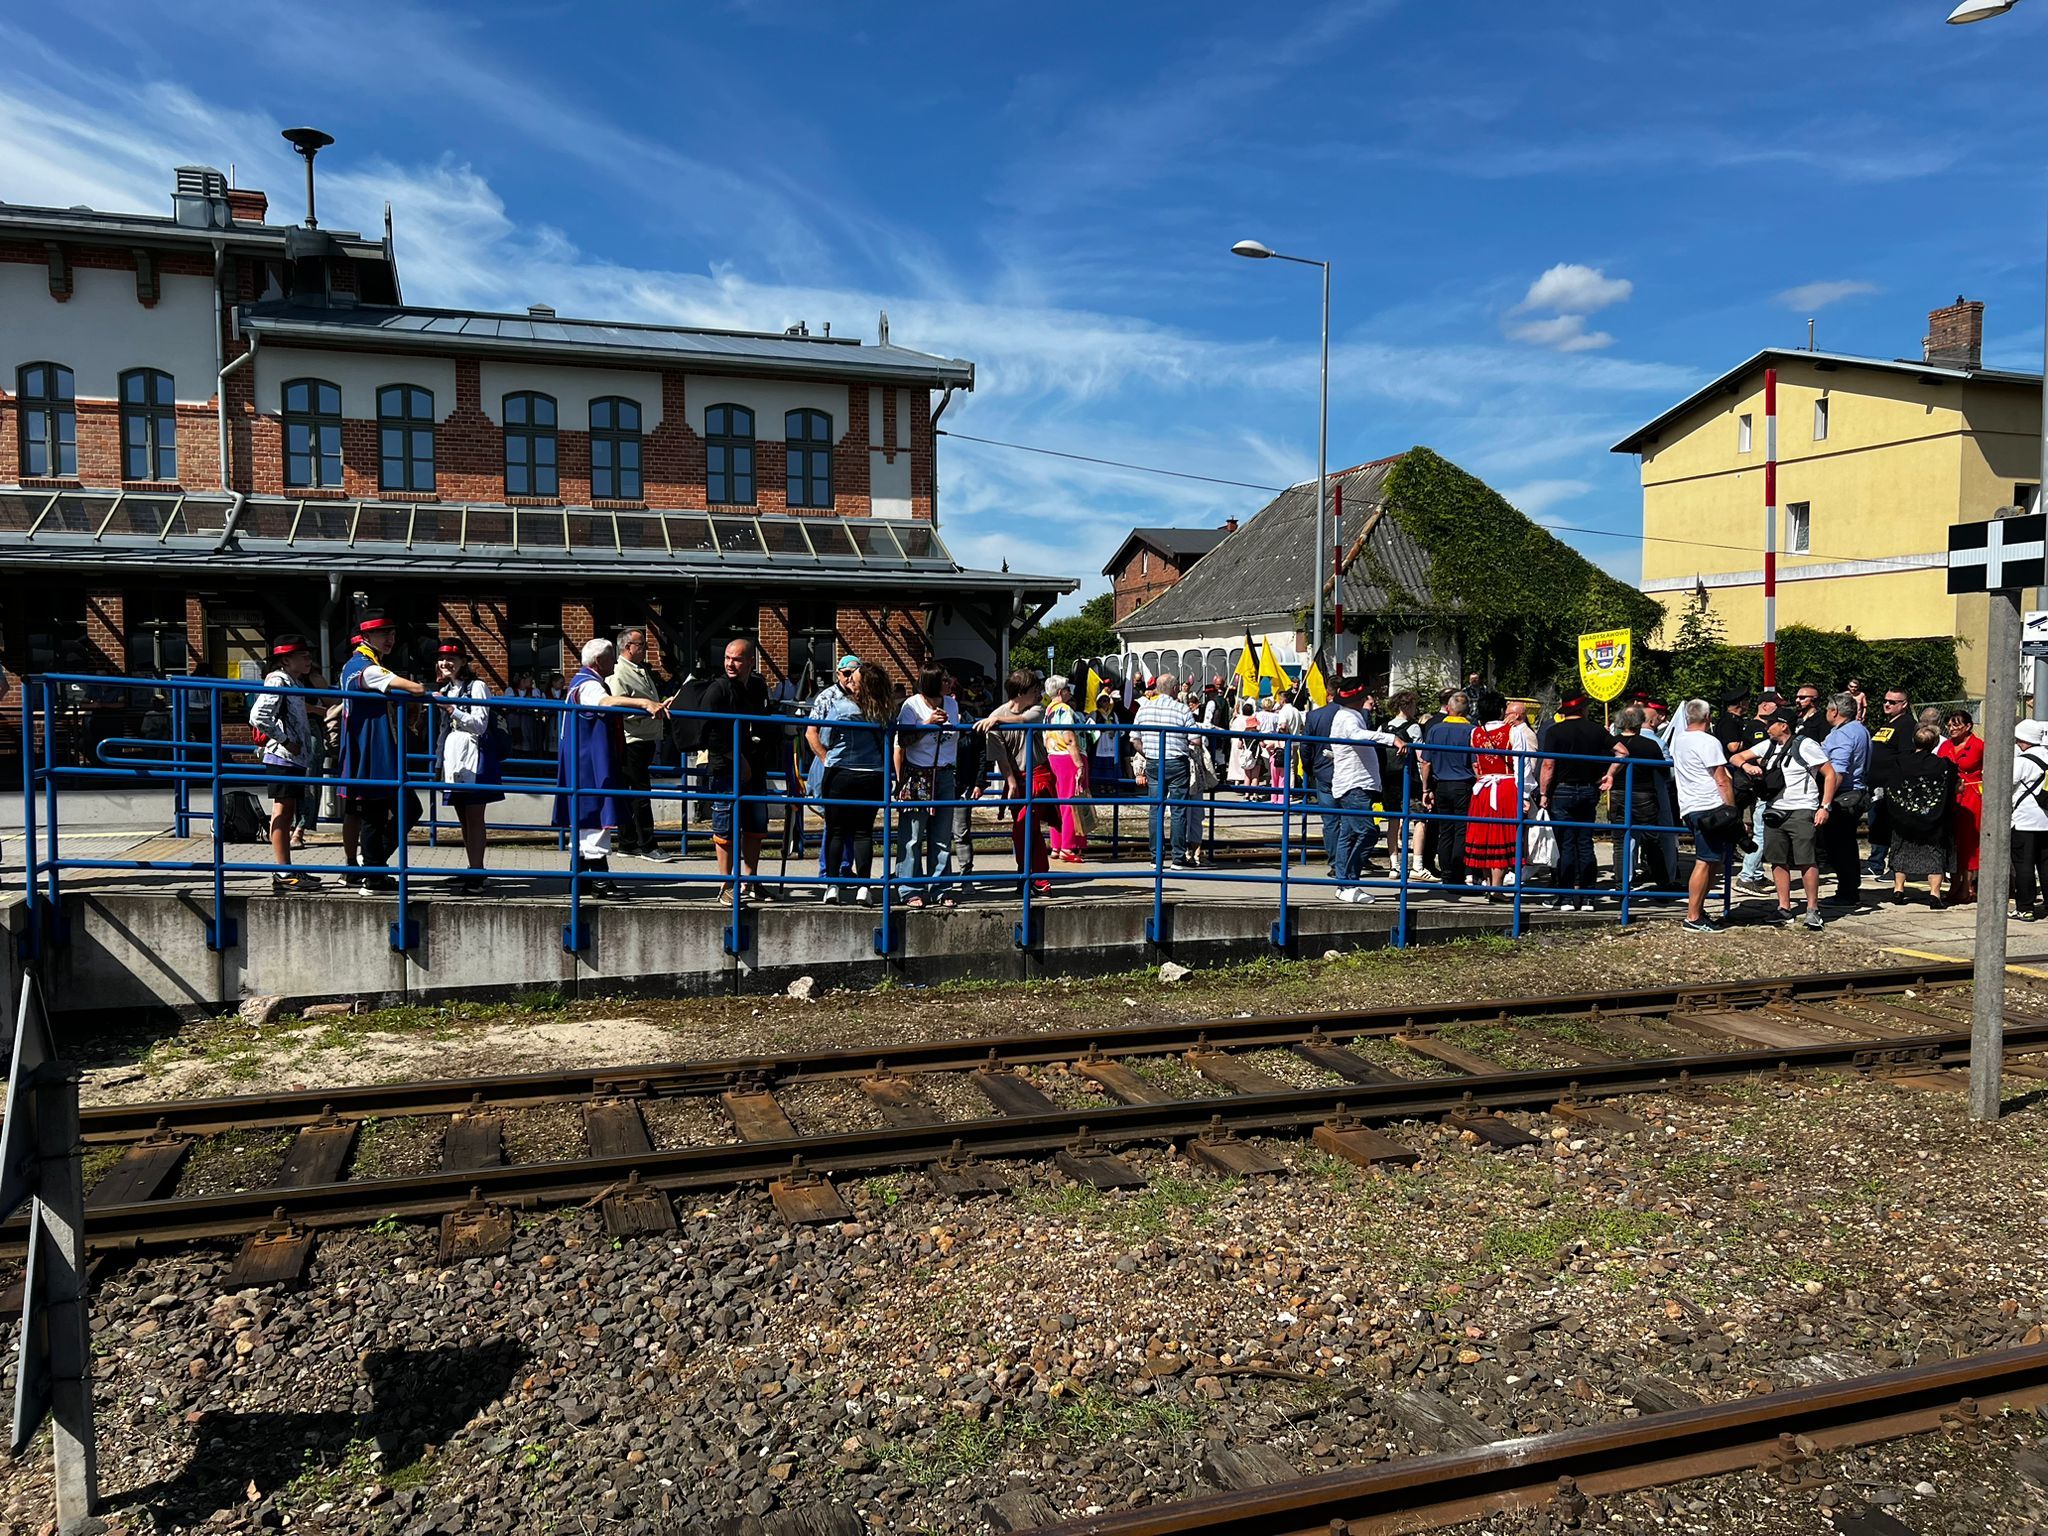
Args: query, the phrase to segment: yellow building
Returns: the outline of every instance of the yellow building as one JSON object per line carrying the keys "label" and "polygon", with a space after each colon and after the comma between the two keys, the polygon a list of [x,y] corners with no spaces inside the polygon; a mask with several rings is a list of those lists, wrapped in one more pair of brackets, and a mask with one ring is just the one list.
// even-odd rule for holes
{"label": "yellow building", "polygon": [[2036,498],[2040,463],[2041,377],[1981,367],[1983,304],[1961,301],[1931,313],[1921,360],[1886,360],[1799,350],[1762,350],[1627,437],[1613,451],[1640,455],[1644,502],[1643,588],[1667,609],[1662,644],[1671,642],[1681,610],[1702,585],[1732,644],[1758,645],[1762,642],[1766,440],[1765,371],[1777,369],[1778,624],[1848,629],[1870,639],[1960,636],[1958,662],[1968,689],[1983,687],[1986,599],[1946,595],[1947,528]]}

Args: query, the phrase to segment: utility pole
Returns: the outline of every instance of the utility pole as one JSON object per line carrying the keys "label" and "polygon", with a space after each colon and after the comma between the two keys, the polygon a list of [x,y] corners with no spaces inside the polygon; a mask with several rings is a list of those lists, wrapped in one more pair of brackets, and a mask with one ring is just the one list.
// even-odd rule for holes
{"label": "utility pole", "polygon": [[1983,704],[1985,755],[1982,791],[1971,1036],[1969,1101],[1972,1118],[1994,1122],[2000,1116],[2003,1060],[2003,1010],[2006,990],[2007,908],[2011,878],[2011,815],[2017,712],[2016,687],[2019,667],[2020,593],[2014,589],[1988,592],[1989,618],[1985,699]]}

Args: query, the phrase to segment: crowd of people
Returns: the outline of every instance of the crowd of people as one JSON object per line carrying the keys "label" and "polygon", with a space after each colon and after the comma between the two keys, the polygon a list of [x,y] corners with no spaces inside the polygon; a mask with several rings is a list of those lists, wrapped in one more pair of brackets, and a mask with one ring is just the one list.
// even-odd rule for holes
{"label": "crowd of people", "polygon": [[[503,798],[507,761],[554,749],[555,816],[594,895],[626,895],[610,867],[613,853],[660,861],[674,857],[655,816],[655,765],[673,754],[700,764],[692,797],[707,807],[722,897],[777,900],[760,867],[771,823],[799,856],[806,807],[821,821],[816,874],[825,902],[871,903],[878,880],[903,880],[906,906],[956,906],[970,887],[976,803],[991,802],[1008,825],[1019,871],[1043,893],[1053,864],[1086,862],[1101,797],[1156,795],[1151,851],[1169,872],[1211,865],[1218,849],[1207,816],[1218,804],[1313,806],[1337,900],[1372,902],[1381,837],[1407,829],[1406,870],[1443,894],[1543,900],[1552,908],[1588,910],[1625,888],[1684,893],[1688,929],[1719,932],[1705,902],[1725,875],[1739,893],[1775,898],[1775,922],[1817,929],[1888,876],[1890,900],[1973,901],[1985,746],[1967,709],[1916,709],[1898,688],[1871,700],[1855,681],[1831,695],[1814,685],[1679,704],[1638,693],[1605,719],[1570,690],[1546,711],[1471,678],[1426,706],[1412,689],[1381,699],[1357,679],[1340,678],[1322,706],[1161,674],[1125,690],[1112,679],[1084,699],[1072,678],[1014,671],[997,704],[971,679],[929,662],[907,689],[873,661],[847,654],[809,700],[765,685],[751,639],[726,645],[719,674],[685,698],[649,668],[644,630],[588,641],[555,709],[516,708],[516,700],[553,698],[551,681],[524,681],[497,703],[459,644],[440,644],[431,682],[410,680],[389,666],[391,621],[372,613],[361,620],[331,708],[294,690],[322,685],[304,637],[281,635],[249,718],[272,803],[268,833],[280,892],[319,885],[291,864],[319,813],[319,777],[379,781],[339,788],[340,835],[353,886],[384,891],[397,843],[424,815],[418,792],[396,788],[408,731],[422,728],[467,858],[460,888],[482,890],[490,804]],[[2048,728],[2021,721],[2012,819],[2019,917],[2048,916]],[[891,801],[887,846],[876,848],[884,795]],[[1682,835],[1695,853],[1689,876],[1680,861]]]}

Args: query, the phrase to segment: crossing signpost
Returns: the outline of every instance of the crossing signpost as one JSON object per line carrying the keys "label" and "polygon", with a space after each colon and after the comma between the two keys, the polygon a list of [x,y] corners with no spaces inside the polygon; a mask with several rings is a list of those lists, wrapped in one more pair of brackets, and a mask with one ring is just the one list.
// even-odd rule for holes
{"label": "crossing signpost", "polygon": [[2048,573],[2048,517],[2008,506],[1990,520],[1956,525],[1950,528],[1947,591],[1952,594],[1987,593],[1989,601],[1983,729],[1985,751],[1980,828],[1969,1101],[1973,1118],[1997,1120],[2001,1109],[2006,953],[2006,911],[2011,879],[2011,811],[2021,627],[2019,603],[2022,589],[2042,585]]}
{"label": "crossing signpost", "polygon": [[92,1513],[98,1497],[91,1398],[92,1368],[84,1262],[82,1172],[79,1151],[78,1072],[74,1066],[57,1060],[39,988],[30,975],[24,978],[16,1014],[0,1144],[0,1221],[28,1203],[29,1223],[15,1398],[11,1418],[10,1455],[25,1453],[46,1418],[51,1419],[58,1536],[80,1536],[100,1528]]}

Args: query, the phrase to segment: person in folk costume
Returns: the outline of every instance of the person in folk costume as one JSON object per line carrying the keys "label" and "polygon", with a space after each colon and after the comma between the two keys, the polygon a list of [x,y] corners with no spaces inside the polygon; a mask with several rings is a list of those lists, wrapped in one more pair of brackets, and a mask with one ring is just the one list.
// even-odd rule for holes
{"label": "person in folk costume", "polygon": [[[1517,862],[1517,822],[1520,799],[1516,762],[1508,754],[1517,748],[1515,725],[1507,720],[1504,696],[1489,690],[1479,694],[1474,712],[1483,723],[1471,728],[1471,745],[1476,749],[1473,765],[1475,779],[1466,826],[1464,860],[1466,869],[1481,878],[1476,882],[1491,888],[1500,887]],[[1488,899],[1502,899],[1497,889]]]}
{"label": "person in folk costume", "polygon": [[[392,693],[422,695],[425,686],[394,673],[382,663],[395,639],[395,624],[380,612],[370,612],[359,623],[354,650],[339,674],[338,685],[345,695],[341,725],[340,775],[345,779],[390,781],[376,786],[345,784],[341,789],[344,849],[347,863],[367,871],[387,864],[404,834],[406,820],[395,781],[400,777],[402,749],[400,712],[385,696]],[[366,872],[353,877],[355,888],[365,891],[391,888],[390,877]]]}
{"label": "person in folk costume", "polygon": [[1974,720],[1968,709],[1950,709],[1943,724],[1944,737],[1937,750],[1957,765],[1958,781],[1953,813],[1953,847],[1955,878],[1950,900],[1961,904],[1975,901],[1983,801],[1982,796],[1985,744],[1973,731]]}
{"label": "person in folk costume", "polygon": [[460,887],[468,895],[484,890],[483,866],[486,840],[486,805],[503,800],[500,784],[506,736],[494,730],[488,688],[477,676],[461,645],[448,641],[437,648],[435,703],[446,711],[441,737],[440,766],[444,803],[456,810],[469,867]]}
{"label": "person in folk costume", "polygon": [[[607,690],[605,666],[614,650],[611,640],[597,636],[582,646],[580,667],[568,683],[565,698],[577,707],[567,713],[558,751],[559,786],[552,821],[556,827],[575,829],[575,868],[607,874],[614,835],[629,811],[616,792],[627,787],[624,772],[624,737],[622,716],[594,713],[601,709],[636,709],[650,715],[665,715],[668,702],[614,695]],[[592,896],[615,896],[623,893],[607,880],[589,885]],[[568,790],[573,786],[577,790],[573,814]]]}

